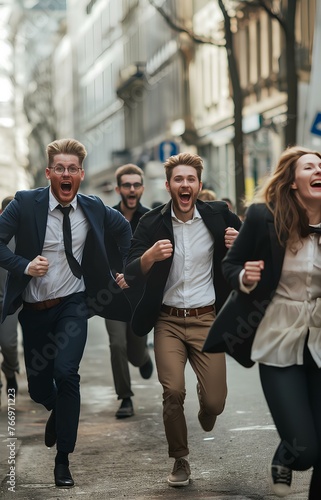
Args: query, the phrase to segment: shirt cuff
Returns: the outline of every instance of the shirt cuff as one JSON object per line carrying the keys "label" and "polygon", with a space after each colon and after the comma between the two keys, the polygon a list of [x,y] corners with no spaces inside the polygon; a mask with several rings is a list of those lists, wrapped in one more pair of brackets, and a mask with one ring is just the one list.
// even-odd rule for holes
{"label": "shirt cuff", "polygon": [[256,288],[258,282],[255,283],[251,285],[245,285],[242,280],[243,276],[245,272],[245,268],[244,270],[243,268],[239,275],[239,282],[240,290],[245,293],[249,294],[250,292]]}
{"label": "shirt cuff", "polygon": [[30,261],[29,263],[25,269],[24,272],[25,275],[29,275],[29,267],[31,263]]}

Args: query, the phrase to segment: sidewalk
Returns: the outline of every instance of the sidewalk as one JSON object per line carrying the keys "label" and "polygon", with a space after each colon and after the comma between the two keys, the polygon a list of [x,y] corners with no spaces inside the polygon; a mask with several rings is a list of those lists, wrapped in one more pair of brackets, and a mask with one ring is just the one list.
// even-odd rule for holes
{"label": "sidewalk", "polygon": [[[157,378],[155,369],[150,380],[142,380],[137,368],[131,368],[135,415],[129,419],[115,420],[115,413],[119,405],[115,395],[109,358],[108,337],[102,318],[91,318],[89,325],[88,341],[80,369],[82,403],[78,438],[75,452],[70,457],[70,468],[75,481],[75,487],[70,489],[55,488],[53,477],[55,449],[47,449],[44,444],[44,428],[49,414],[43,407],[32,402],[27,392],[23,360],[21,359],[22,373],[18,376],[19,392],[16,402],[16,439],[12,450],[15,460],[15,493],[9,490],[8,461],[11,457],[7,427],[8,421],[6,402],[2,391],[2,407],[0,413],[0,499],[31,500],[81,499],[86,500],[169,500],[215,500],[269,500],[276,499],[270,492],[267,482],[267,466],[279,441],[266,406],[255,369],[247,370],[239,366],[232,360],[228,359],[229,395],[225,411],[218,419],[213,432],[207,434],[201,430],[197,418],[198,407],[195,376],[188,366],[186,372],[187,394],[185,406],[189,437],[192,478],[190,485],[185,488],[170,488],[166,481],[174,461],[168,458],[162,415],[162,390]],[[295,474],[293,494],[289,496],[289,500],[307,500],[309,472]]]}

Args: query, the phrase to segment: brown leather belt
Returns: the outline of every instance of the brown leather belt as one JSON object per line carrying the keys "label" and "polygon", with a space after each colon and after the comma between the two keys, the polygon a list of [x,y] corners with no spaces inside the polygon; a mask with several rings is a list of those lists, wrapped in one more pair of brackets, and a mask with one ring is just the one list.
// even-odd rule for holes
{"label": "brown leather belt", "polygon": [[214,311],[214,305],[204,306],[206,307],[193,308],[189,309],[177,308],[165,305],[162,305],[161,310],[166,313],[172,316],[180,317],[184,317],[184,318],[192,316],[197,316],[208,313]]}
{"label": "brown leather belt", "polygon": [[27,302],[23,302],[23,307],[27,309],[38,311],[40,311],[52,308],[59,304],[65,297],[61,297],[61,298],[48,299],[43,301],[33,303]]}

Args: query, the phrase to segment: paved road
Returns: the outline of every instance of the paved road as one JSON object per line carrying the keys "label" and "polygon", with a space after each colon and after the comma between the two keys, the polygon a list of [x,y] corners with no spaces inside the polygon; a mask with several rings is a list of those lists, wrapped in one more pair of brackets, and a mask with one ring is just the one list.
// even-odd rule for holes
{"label": "paved road", "polygon": [[[35,500],[68,499],[101,500],[117,499],[136,500],[173,499],[272,500],[276,499],[270,492],[267,480],[267,468],[277,444],[278,438],[261,391],[256,367],[249,370],[239,366],[232,359],[228,358],[228,376],[229,394],[225,411],[218,419],[214,430],[208,434],[201,430],[197,420],[197,402],[195,377],[191,369],[187,369],[187,387],[186,410],[189,433],[192,480],[188,488],[172,488],[167,485],[166,478],[172,467],[172,459],[168,459],[161,414],[162,410],[161,389],[155,373],[149,381],[142,380],[137,369],[131,368],[134,393],[135,416],[125,420],[117,420],[113,417],[118,406],[113,387],[107,338],[104,323],[101,318],[92,318],[90,322],[88,342],[81,367],[82,406],[78,440],[76,450],[71,459],[71,469],[76,485],[73,489],[57,489],[53,483],[53,465],[55,450],[45,448],[43,441],[44,426],[48,416],[47,411],[30,400],[27,393],[24,372],[19,377],[19,393],[16,403],[16,440],[9,439],[7,429],[7,414],[6,401],[3,394],[0,415],[0,498]],[[293,492],[288,498],[292,500],[307,500],[310,471],[294,474]],[[8,460],[14,456],[16,461],[15,480],[15,492],[9,491]]]}

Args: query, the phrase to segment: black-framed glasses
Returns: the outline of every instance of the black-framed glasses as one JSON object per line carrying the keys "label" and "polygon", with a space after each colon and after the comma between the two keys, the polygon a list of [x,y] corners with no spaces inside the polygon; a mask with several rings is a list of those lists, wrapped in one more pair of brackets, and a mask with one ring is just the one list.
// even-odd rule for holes
{"label": "black-framed glasses", "polygon": [[54,167],[48,167],[53,170],[55,174],[59,175],[63,175],[65,171],[66,169],[70,175],[77,175],[80,169],[81,171],[82,169],[82,168],[74,166],[65,167],[61,165],[57,165]]}
{"label": "black-framed glasses", "polygon": [[134,189],[138,189],[142,187],[143,185],[143,184],[138,182],[132,183],[131,183],[127,182],[129,183],[124,183],[120,184],[120,186],[127,190],[131,189],[132,186]]}

